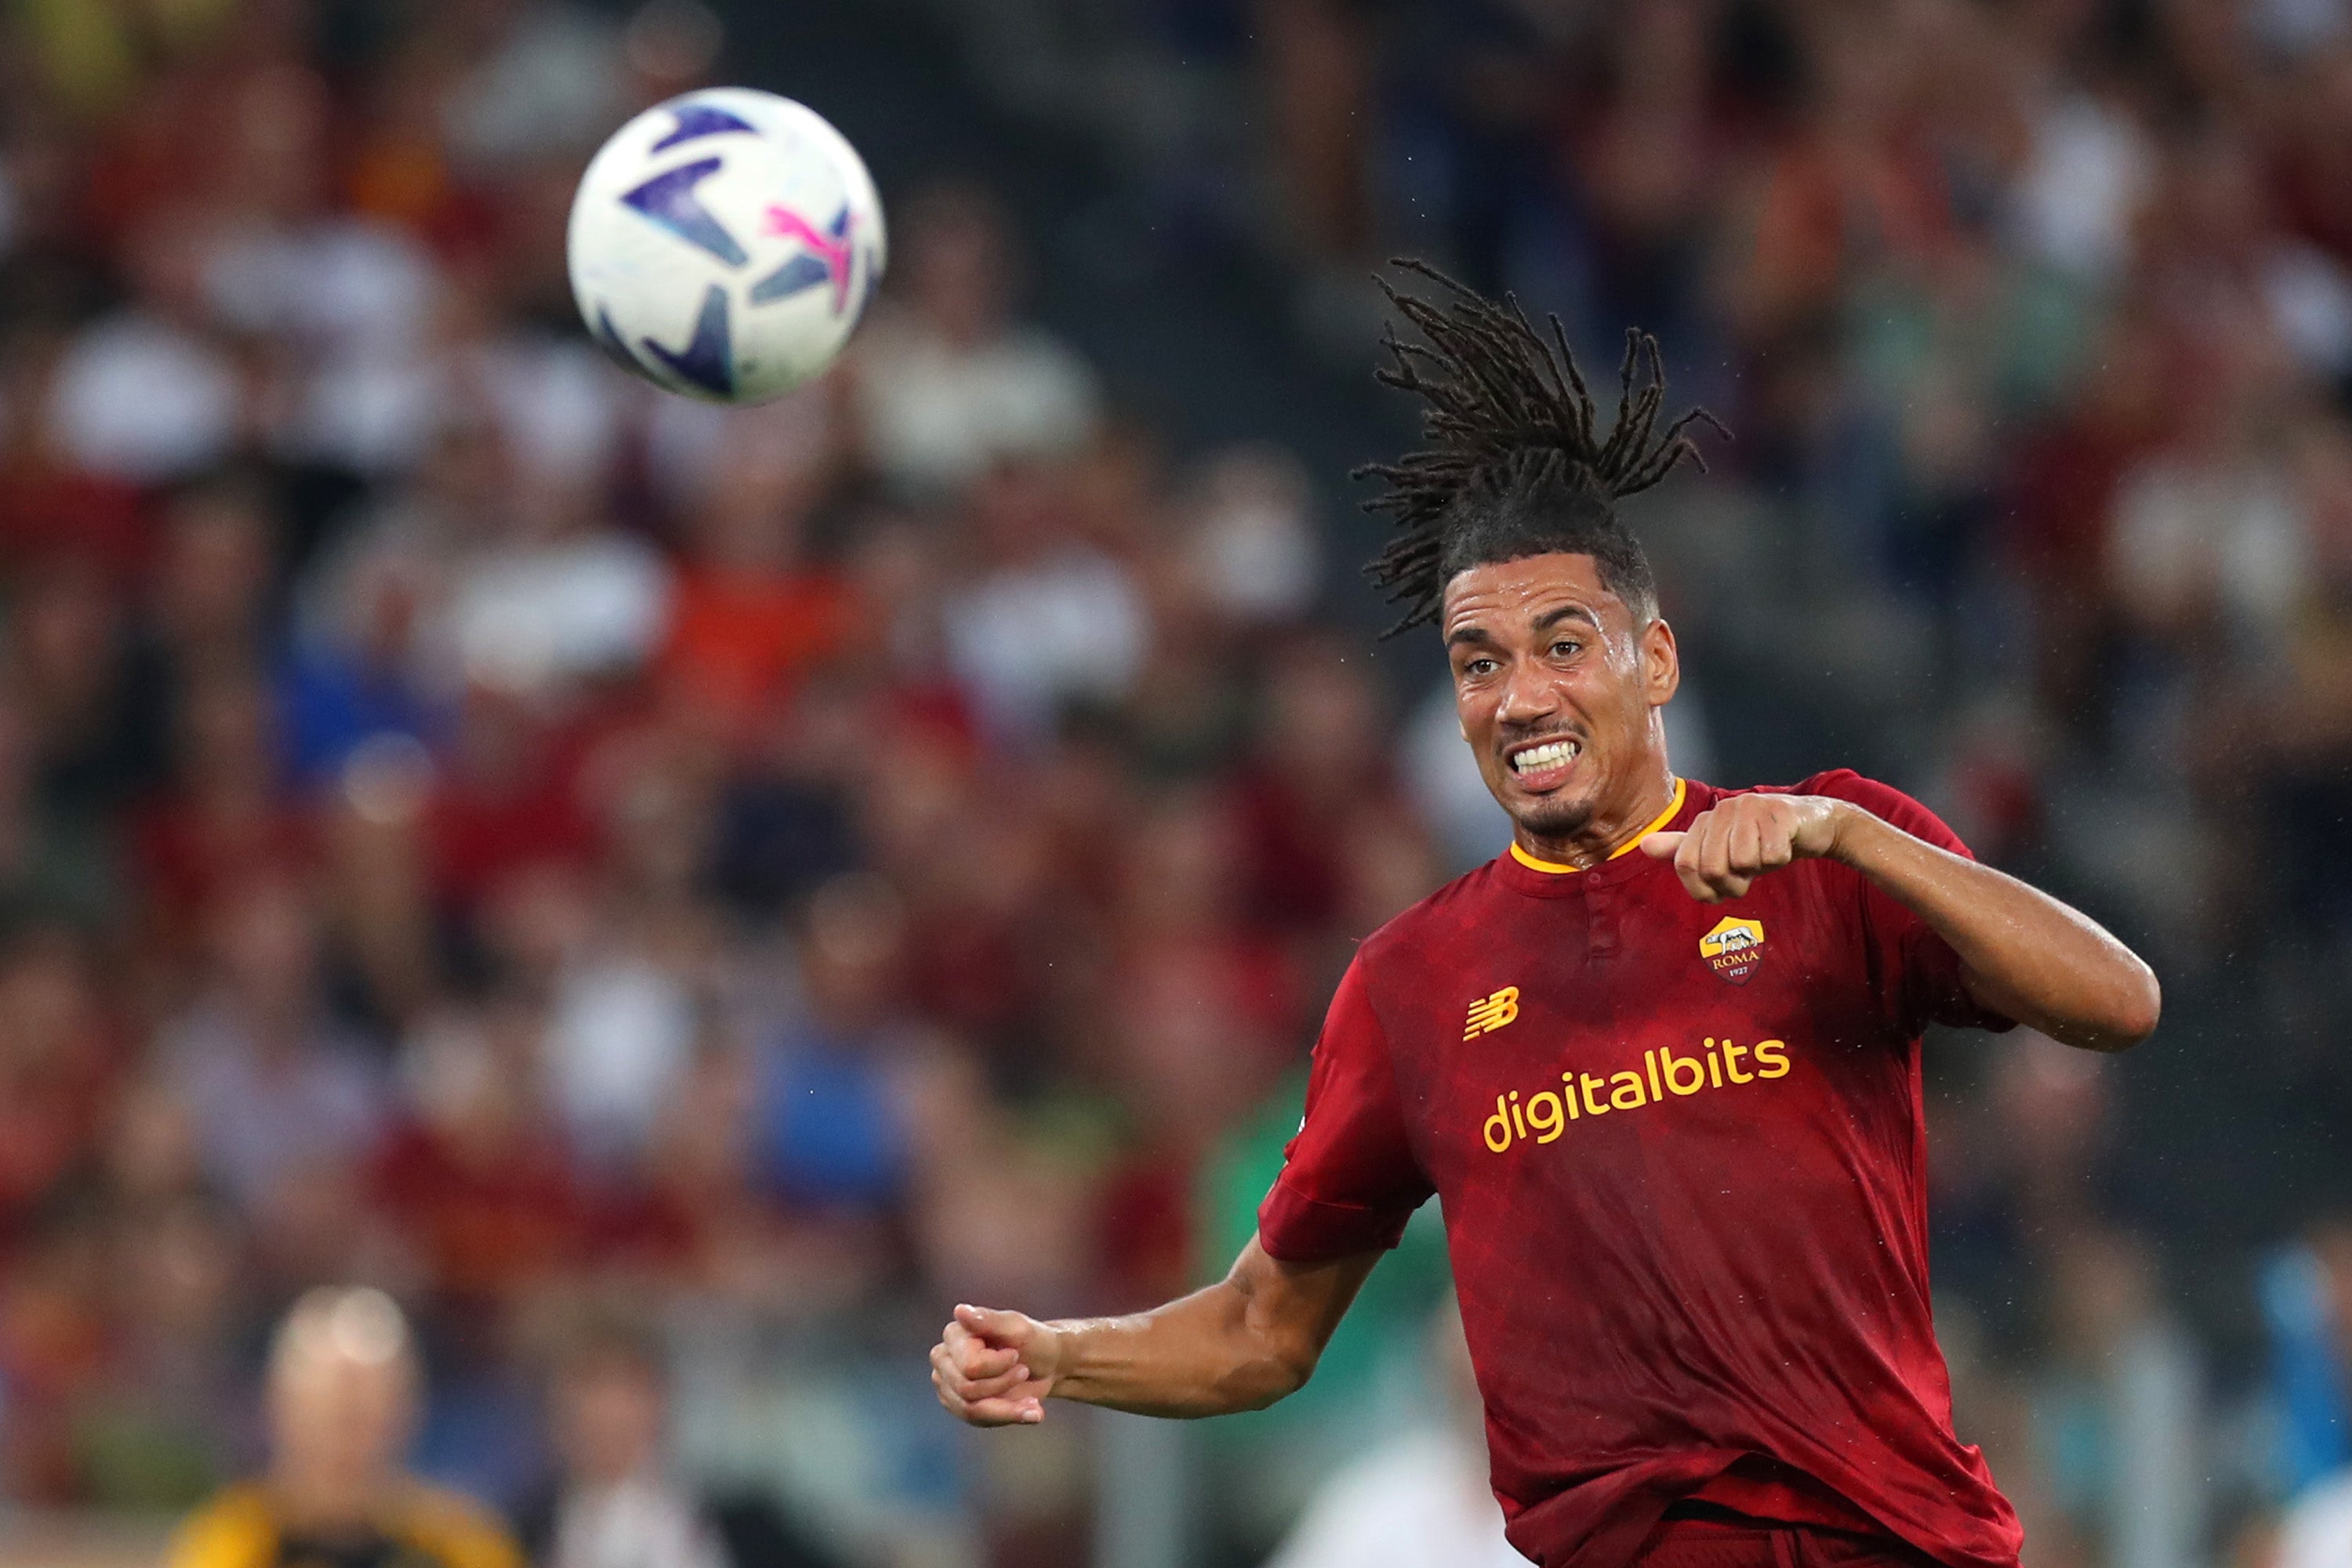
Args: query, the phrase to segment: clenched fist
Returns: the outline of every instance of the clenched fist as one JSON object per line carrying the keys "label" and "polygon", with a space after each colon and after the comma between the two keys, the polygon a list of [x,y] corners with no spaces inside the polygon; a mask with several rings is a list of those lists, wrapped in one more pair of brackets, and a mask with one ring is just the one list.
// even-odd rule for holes
{"label": "clenched fist", "polygon": [[1060,1355],[1060,1335],[1055,1328],[1017,1312],[959,1305],[930,1355],[931,1379],[941,1405],[951,1414],[977,1427],[1040,1423],[1045,1418],[1044,1401],[1054,1389]]}
{"label": "clenched fist", "polygon": [[1853,809],[1844,802],[1823,796],[1750,794],[1730,796],[1695,818],[1685,831],[1652,833],[1639,842],[1641,850],[1654,859],[1672,858],[1677,876],[1693,897],[1708,904],[1744,896],[1758,875],[1785,867],[1794,859],[1835,857],[1845,816]]}

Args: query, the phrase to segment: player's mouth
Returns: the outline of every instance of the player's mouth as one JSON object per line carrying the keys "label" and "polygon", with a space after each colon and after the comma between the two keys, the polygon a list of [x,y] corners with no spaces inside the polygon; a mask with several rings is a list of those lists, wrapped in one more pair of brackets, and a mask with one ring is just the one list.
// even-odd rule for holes
{"label": "player's mouth", "polygon": [[1581,752],[1581,742],[1571,736],[1553,736],[1523,742],[1510,748],[1506,754],[1507,764],[1519,785],[1531,792],[1541,793],[1557,786],[1566,779]]}

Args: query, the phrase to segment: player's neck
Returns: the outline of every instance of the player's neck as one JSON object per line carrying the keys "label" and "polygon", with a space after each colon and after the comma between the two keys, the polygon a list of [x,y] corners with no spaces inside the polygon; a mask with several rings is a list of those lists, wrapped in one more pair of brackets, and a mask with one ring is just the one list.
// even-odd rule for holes
{"label": "player's neck", "polygon": [[266,1487],[281,1524],[292,1529],[332,1534],[357,1529],[386,1513],[403,1488],[403,1478],[378,1474],[352,1475],[327,1468],[281,1462],[267,1477]]}
{"label": "player's neck", "polygon": [[1557,837],[1536,834],[1522,825],[1515,827],[1515,840],[1523,857],[1541,863],[1583,869],[1612,858],[1659,825],[1675,802],[1678,781],[1662,755],[1643,764],[1637,786],[1597,812],[1576,833]]}

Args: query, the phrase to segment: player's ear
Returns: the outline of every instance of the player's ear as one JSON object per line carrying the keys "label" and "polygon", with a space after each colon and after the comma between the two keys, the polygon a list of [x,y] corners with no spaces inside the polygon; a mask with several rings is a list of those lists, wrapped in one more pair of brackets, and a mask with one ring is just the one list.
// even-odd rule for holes
{"label": "player's ear", "polygon": [[1653,616],[1640,633],[1642,664],[1645,700],[1653,707],[1662,707],[1673,698],[1678,689],[1680,676],[1678,648],[1670,625],[1659,616]]}

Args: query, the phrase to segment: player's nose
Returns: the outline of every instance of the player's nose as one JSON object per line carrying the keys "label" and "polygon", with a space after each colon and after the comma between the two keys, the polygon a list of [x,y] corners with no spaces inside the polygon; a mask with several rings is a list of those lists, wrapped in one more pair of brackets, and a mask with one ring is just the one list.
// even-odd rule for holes
{"label": "player's nose", "polygon": [[1557,712],[1560,699],[1557,688],[1538,670],[1521,666],[1507,673],[1498,697],[1497,718],[1506,728],[1523,727],[1542,721]]}

